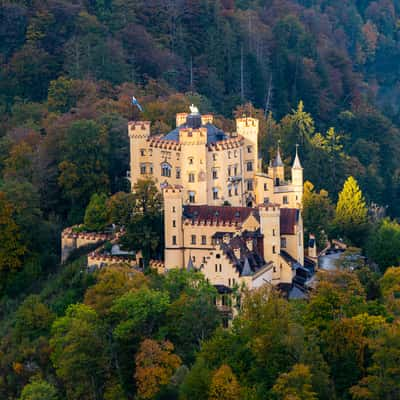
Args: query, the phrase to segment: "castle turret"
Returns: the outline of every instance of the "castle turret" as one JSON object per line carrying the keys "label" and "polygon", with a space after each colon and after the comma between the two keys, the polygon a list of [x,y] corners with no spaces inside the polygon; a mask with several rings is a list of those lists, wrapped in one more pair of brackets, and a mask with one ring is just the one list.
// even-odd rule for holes
{"label": "castle turret", "polygon": [[292,183],[293,189],[295,193],[296,205],[298,204],[300,206],[302,202],[303,190],[303,170],[298,153],[298,145],[296,145],[296,151],[295,158],[293,163],[291,172],[292,176]]}
{"label": "castle turret", "polygon": [[183,195],[182,188],[178,186],[166,186],[163,191],[164,203],[165,247],[165,267],[167,270],[173,268],[180,268],[184,267],[183,248],[183,233],[182,216],[183,204],[182,197]]}
{"label": "castle turret", "polygon": [[284,165],[281,156],[279,142],[278,144],[276,157],[272,162],[272,174],[274,181],[274,186],[278,186],[283,183],[285,179],[284,174]]}

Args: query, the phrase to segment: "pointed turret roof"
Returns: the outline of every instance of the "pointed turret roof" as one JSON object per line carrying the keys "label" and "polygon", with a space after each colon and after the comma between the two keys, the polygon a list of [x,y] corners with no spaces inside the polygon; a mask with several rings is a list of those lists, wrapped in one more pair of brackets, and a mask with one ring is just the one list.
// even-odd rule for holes
{"label": "pointed turret roof", "polygon": [[192,258],[190,255],[187,266],[187,271],[194,271],[195,269]]}
{"label": "pointed turret roof", "polygon": [[281,167],[285,165],[283,164],[280,152],[280,146],[278,142],[277,153],[276,157],[273,162],[273,167]]}
{"label": "pointed turret roof", "polygon": [[241,276],[251,276],[253,274],[252,272],[248,258],[249,257],[245,257],[244,264],[242,271]]}
{"label": "pointed turret roof", "polygon": [[295,158],[293,163],[292,168],[297,169],[302,169],[301,162],[300,164],[300,159],[298,155],[298,146],[296,143],[296,153]]}

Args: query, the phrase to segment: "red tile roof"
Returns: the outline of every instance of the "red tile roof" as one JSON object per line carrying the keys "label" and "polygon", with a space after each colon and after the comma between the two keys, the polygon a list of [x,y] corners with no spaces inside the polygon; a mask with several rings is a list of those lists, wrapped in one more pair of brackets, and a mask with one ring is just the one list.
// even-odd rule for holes
{"label": "red tile roof", "polygon": [[280,211],[280,234],[283,235],[291,235],[295,234],[295,226],[297,223],[299,216],[299,210],[297,209],[285,208],[281,208]]}
{"label": "red tile roof", "polygon": [[193,205],[189,206],[184,206],[184,216],[197,222],[206,221],[211,221],[214,223],[230,223],[235,224],[244,222],[252,213],[257,214],[257,210],[252,208],[244,207],[216,206],[200,205]]}

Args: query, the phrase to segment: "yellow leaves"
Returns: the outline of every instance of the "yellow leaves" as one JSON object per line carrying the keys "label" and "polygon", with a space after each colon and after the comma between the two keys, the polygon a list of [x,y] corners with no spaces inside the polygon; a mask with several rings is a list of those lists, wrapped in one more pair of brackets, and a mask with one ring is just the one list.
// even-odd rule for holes
{"label": "yellow leaves", "polygon": [[18,362],[14,362],[13,365],[13,369],[16,374],[19,375],[23,372],[23,366],[22,364]]}
{"label": "yellow leaves", "polygon": [[240,393],[240,386],[235,375],[233,373],[231,369],[228,365],[222,365],[213,375],[211,383],[209,396],[209,400],[238,400],[241,398]]}
{"label": "yellow leaves", "polygon": [[317,395],[312,389],[311,381],[312,375],[308,366],[303,364],[295,364],[290,372],[281,374],[278,378],[273,388],[273,392],[278,400],[317,400]]}
{"label": "yellow leaves", "polygon": [[174,347],[172,343],[168,341],[162,342],[160,343],[150,339],[146,339],[141,344],[140,349],[135,359],[136,367],[135,376],[138,396],[143,399],[151,399],[154,395],[158,393],[161,388],[169,383],[171,378],[176,370],[181,364],[181,358],[173,353]]}

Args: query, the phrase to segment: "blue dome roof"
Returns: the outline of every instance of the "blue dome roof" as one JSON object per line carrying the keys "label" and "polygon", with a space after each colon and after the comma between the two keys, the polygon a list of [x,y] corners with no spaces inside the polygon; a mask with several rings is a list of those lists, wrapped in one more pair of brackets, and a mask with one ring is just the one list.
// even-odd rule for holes
{"label": "blue dome roof", "polygon": [[[228,139],[228,135],[224,132],[211,123],[209,123],[200,126],[207,129],[207,144],[213,143]],[[188,128],[188,124],[183,124],[173,130],[160,139],[163,140],[169,140],[179,142],[179,130],[182,128]]]}

